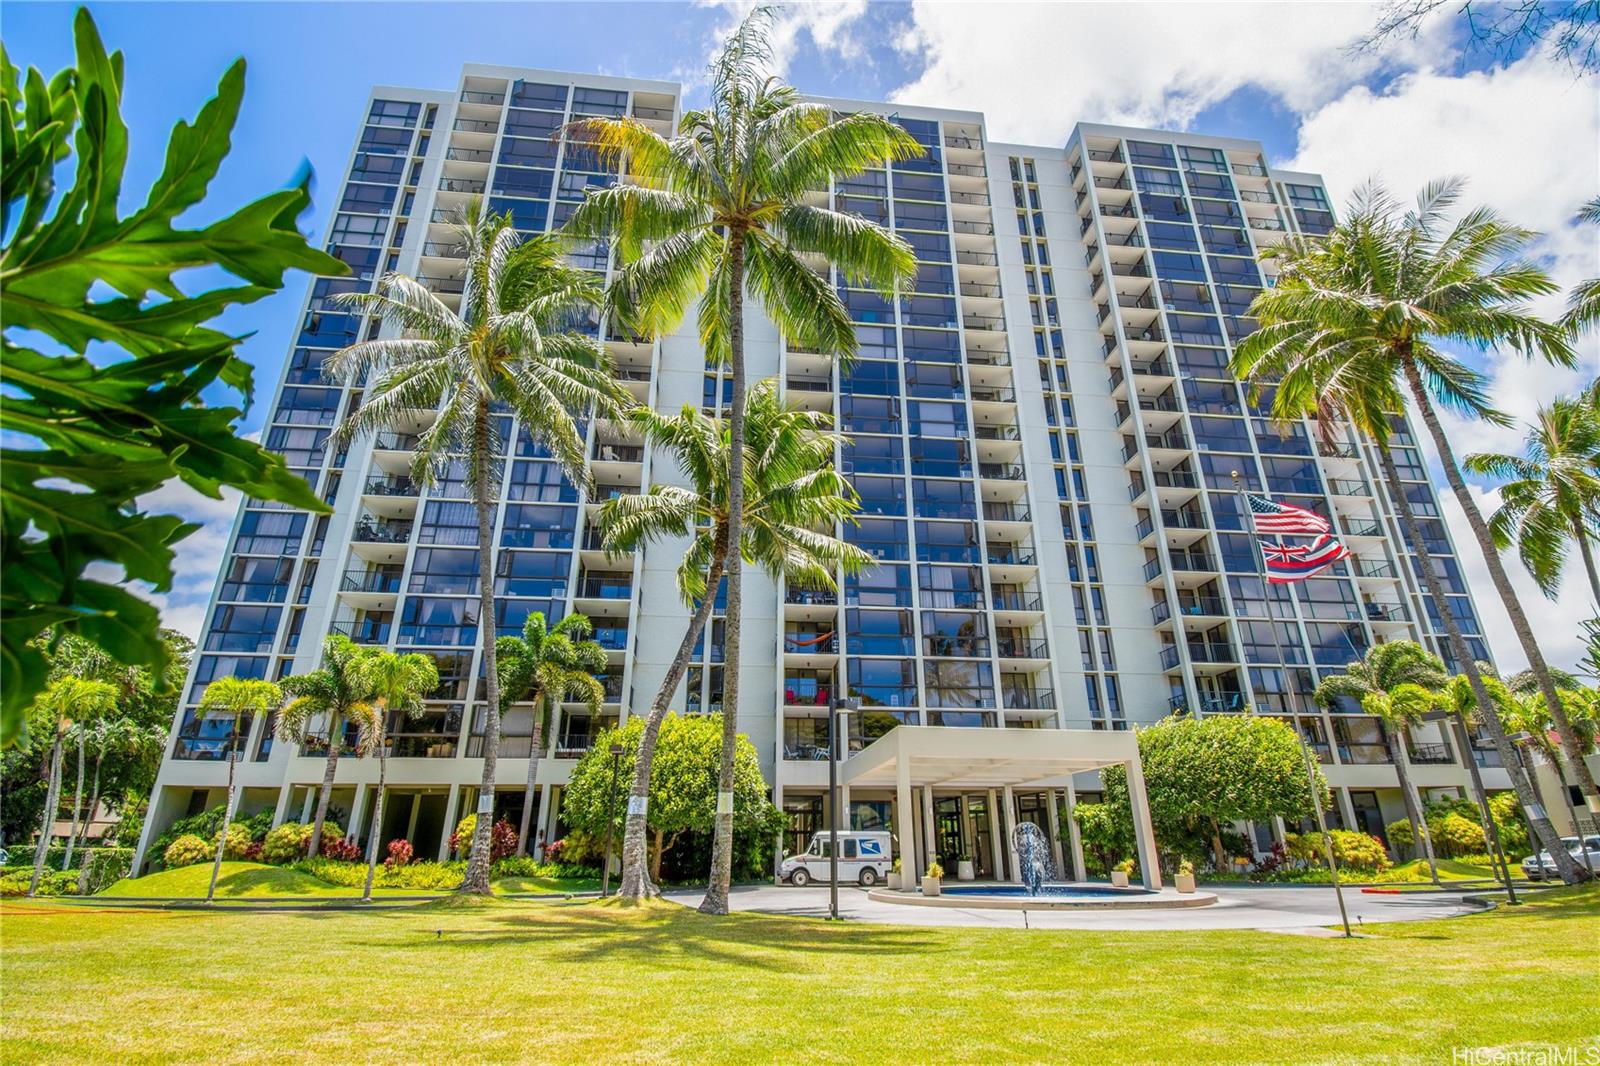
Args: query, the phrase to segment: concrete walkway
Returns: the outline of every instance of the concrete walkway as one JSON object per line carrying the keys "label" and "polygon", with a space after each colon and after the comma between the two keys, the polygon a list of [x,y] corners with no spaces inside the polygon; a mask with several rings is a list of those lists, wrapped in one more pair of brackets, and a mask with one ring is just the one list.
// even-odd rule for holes
{"label": "concrete walkway", "polygon": [[[866,891],[851,884],[840,888],[840,915],[851,920],[897,925],[1108,930],[1176,930],[1251,929],[1293,931],[1339,924],[1338,908],[1332,888],[1288,886],[1200,886],[1219,898],[1211,907],[1117,911],[1003,910],[916,907],[868,900]],[[1416,893],[1393,895],[1364,894],[1358,889],[1346,889],[1344,894],[1352,926],[1358,933],[1360,924],[1452,917],[1482,909],[1479,905],[1465,901],[1466,892]],[[827,885],[814,885],[803,888],[770,885],[735,887],[730,902],[735,911],[826,917],[829,904]],[[688,906],[698,906],[703,890],[668,892],[666,898]]]}

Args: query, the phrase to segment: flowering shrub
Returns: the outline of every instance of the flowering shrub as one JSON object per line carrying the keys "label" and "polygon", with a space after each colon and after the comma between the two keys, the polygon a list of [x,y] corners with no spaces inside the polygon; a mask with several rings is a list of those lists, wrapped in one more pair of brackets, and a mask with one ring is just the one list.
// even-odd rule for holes
{"label": "flowering shrub", "polygon": [[[253,841],[250,827],[242,822],[234,822],[228,826],[225,839],[221,839],[224,858],[228,860],[244,860]],[[222,835],[220,831],[212,837],[211,847],[215,847]]]}
{"label": "flowering shrub", "polygon": [[404,838],[399,838],[390,841],[387,847],[387,857],[384,861],[384,866],[391,868],[408,865],[412,862],[414,853],[412,844]]}
{"label": "flowering shrub", "polygon": [[[491,825],[490,840],[490,860],[493,862],[515,853],[517,848],[517,831],[505,818]],[[452,853],[464,859],[469,857],[477,822],[477,814],[469,814],[461,820],[448,842]]]}
{"label": "flowering shrub", "polygon": [[170,869],[204,862],[214,857],[214,847],[196,834],[186,834],[179,837],[168,846],[163,855],[163,861],[166,867]]}
{"label": "flowering shrub", "polygon": [[561,855],[565,842],[564,840],[558,840],[544,844],[540,849],[545,862],[556,862],[561,861]]}
{"label": "flowering shrub", "polygon": [[[1336,829],[1330,831],[1335,858],[1341,866],[1364,872],[1380,872],[1389,868],[1392,864],[1382,842],[1369,834]],[[1321,833],[1314,832],[1297,836],[1292,834],[1288,836],[1288,852],[1293,858],[1308,864],[1315,864],[1324,858],[1324,847]]]}
{"label": "flowering shrub", "polygon": [[1482,826],[1456,813],[1452,813],[1429,826],[1439,853],[1445,858],[1454,858],[1471,854],[1480,854],[1487,851],[1486,837]]}
{"label": "flowering shrub", "polygon": [[[306,856],[314,826],[305,823],[285,822],[269,832],[263,842],[261,861],[272,864],[286,864]],[[321,850],[326,851],[334,841],[343,840],[343,829],[336,822],[328,821],[324,823]]]}
{"label": "flowering shrub", "polygon": [[349,862],[358,862],[362,857],[362,852],[360,846],[349,840],[340,838],[331,840],[324,840],[320,849],[320,855],[334,861]]}

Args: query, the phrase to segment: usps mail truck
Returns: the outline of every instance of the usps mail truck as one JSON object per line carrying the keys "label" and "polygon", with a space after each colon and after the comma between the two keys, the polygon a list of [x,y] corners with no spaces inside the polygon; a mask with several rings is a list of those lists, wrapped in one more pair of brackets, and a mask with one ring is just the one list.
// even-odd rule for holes
{"label": "usps mail truck", "polygon": [[[880,882],[892,869],[891,834],[886,831],[852,831],[840,830],[837,836],[839,846],[838,875],[841,882],[854,881],[865,887],[870,887]],[[796,886],[804,886],[815,880],[826,883],[831,877],[830,847],[832,835],[827,831],[815,833],[805,853],[784,857],[780,867],[781,878]]]}

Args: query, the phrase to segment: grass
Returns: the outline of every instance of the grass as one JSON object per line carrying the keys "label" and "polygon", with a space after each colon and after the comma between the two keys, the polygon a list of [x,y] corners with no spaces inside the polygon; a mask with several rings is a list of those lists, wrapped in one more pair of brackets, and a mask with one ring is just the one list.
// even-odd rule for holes
{"label": "grass", "polygon": [[1600,933],[1600,888],[1543,892],[1524,907],[1455,919],[1367,927],[1370,938],[1347,941],[1245,931],[1147,933],[893,927],[744,914],[716,920],[668,903],[628,910],[613,904],[448,899],[389,911],[267,913],[82,910],[46,901],[2,903],[0,1060],[29,1063],[310,1061],[823,1062],[935,1058],[951,1062],[1450,1062],[1452,1045],[1505,1047],[1537,1042],[1592,1046],[1600,1029],[1593,956]]}
{"label": "grass", "polygon": [[[361,887],[333,885],[301,871],[283,867],[246,862],[224,861],[218,881],[217,896],[227,898],[310,897],[360,898]],[[149,874],[141,878],[120,880],[101,892],[102,897],[204,898],[209,883],[211,864],[205,863]],[[593,879],[564,879],[545,877],[508,877],[495,880],[492,887],[499,894],[560,894],[597,890],[599,882]],[[374,895],[380,897],[441,895],[441,890],[396,887],[374,887]]]}
{"label": "grass", "polygon": [[[1498,874],[1487,865],[1480,865],[1457,860],[1439,859],[1436,863],[1440,881],[1461,880],[1493,880]],[[1431,883],[1428,866],[1424,860],[1413,860],[1386,870],[1382,880],[1387,881],[1418,881]],[[1513,866],[1513,874],[1520,879],[1521,870]]]}

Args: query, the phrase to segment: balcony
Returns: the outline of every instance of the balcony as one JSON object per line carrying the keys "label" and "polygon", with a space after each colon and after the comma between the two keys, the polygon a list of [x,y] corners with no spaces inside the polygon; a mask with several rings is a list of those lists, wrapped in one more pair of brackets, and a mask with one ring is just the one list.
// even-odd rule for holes
{"label": "balcony", "polygon": [[401,573],[397,571],[368,571],[355,570],[346,572],[341,576],[340,591],[379,594],[395,594],[399,592],[401,583]]}
{"label": "balcony", "polygon": [[1366,481],[1358,479],[1350,479],[1330,478],[1327,483],[1329,493],[1336,496],[1359,497],[1370,497],[1372,493],[1371,487]]}
{"label": "balcony", "polygon": [[408,542],[415,524],[409,521],[401,522],[380,519],[364,514],[358,520],[351,534],[351,541],[366,543],[401,544]]}
{"label": "balcony", "polygon": [[505,101],[504,93],[499,93],[464,90],[460,95],[461,103],[482,104],[496,106],[503,105]]}
{"label": "balcony", "polygon": [[988,463],[978,463],[979,475],[982,479],[1016,481],[1026,480],[1025,470],[1022,466],[1014,464]]}
{"label": "balcony", "polygon": [[418,434],[400,433],[389,431],[381,431],[375,435],[373,442],[373,449],[380,450],[407,452],[415,452],[420,445],[420,438]]}
{"label": "balcony", "polygon": [[631,598],[633,588],[631,575],[604,576],[600,575],[587,575],[580,581],[577,593],[577,598],[625,601]]}
{"label": "balcony", "polygon": [[1039,594],[1020,590],[1005,590],[997,588],[990,590],[993,609],[998,612],[1043,612],[1042,598]]}
{"label": "balcony", "polygon": [[419,274],[417,280],[436,294],[451,295],[458,295],[464,293],[465,283],[465,277],[453,277]]}
{"label": "balcony", "polygon": [[838,606],[838,597],[836,591],[804,588],[790,587],[785,590],[784,602],[788,604],[806,606]]}
{"label": "balcony", "polygon": [[785,654],[809,656],[816,655],[833,655],[838,653],[838,636],[833,630],[814,630],[790,629],[785,631],[783,639],[783,650]]}
{"label": "balcony", "polygon": [[992,502],[983,504],[983,516],[986,521],[997,522],[1031,522],[1031,512],[1026,505],[1019,503]]}
{"label": "balcony", "polygon": [[450,161],[485,164],[493,162],[493,153],[487,149],[475,149],[460,147],[451,147],[446,150],[445,158]]}
{"label": "balcony", "polygon": [[1393,762],[1386,744],[1379,743],[1340,743],[1337,748],[1341,762],[1351,764],[1384,764]]}
{"label": "balcony", "polygon": [[1001,689],[1002,705],[1005,709],[1018,710],[1041,710],[1054,709],[1056,705],[1054,690],[1045,690],[1017,687],[1006,687]]}
{"label": "balcony", "polygon": [[494,121],[475,119],[457,118],[451,128],[458,132],[493,135],[499,132],[499,123]]}
{"label": "balcony", "polygon": [[444,192],[480,195],[486,191],[486,182],[478,179],[454,178],[442,178],[439,184],[439,190]]}
{"label": "balcony", "polygon": [[1036,566],[1036,553],[1032,548],[1020,545],[1000,544],[991,543],[987,547],[986,558],[990,566]]}
{"label": "balcony", "polygon": [[1404,605],[1398,602],[1384,602],[1368,601],[1363,604],[1364,614],[1367,620],[1371,622],[1403,623],[1409,621],[1409,613]]}
{"label": "balcony", "polygon": [[1425,765],[1450,765],[1455,763],[1450,747],[1443,743],[1412,743],[1408,750],[1409,761],[1414,764]]}
{"label": "balcony", "polygon": [[623,463],[642,463],[644,456],[644,447],[624,444],[614,444],[596,441],[592,447],[591,459],[600,462]]}
{"label": "balcony", "polygon": [[410,477],[395,475],[370,478],[363,491],[365,495],[388,497],[416,497],[420,491],[420,485]]}

